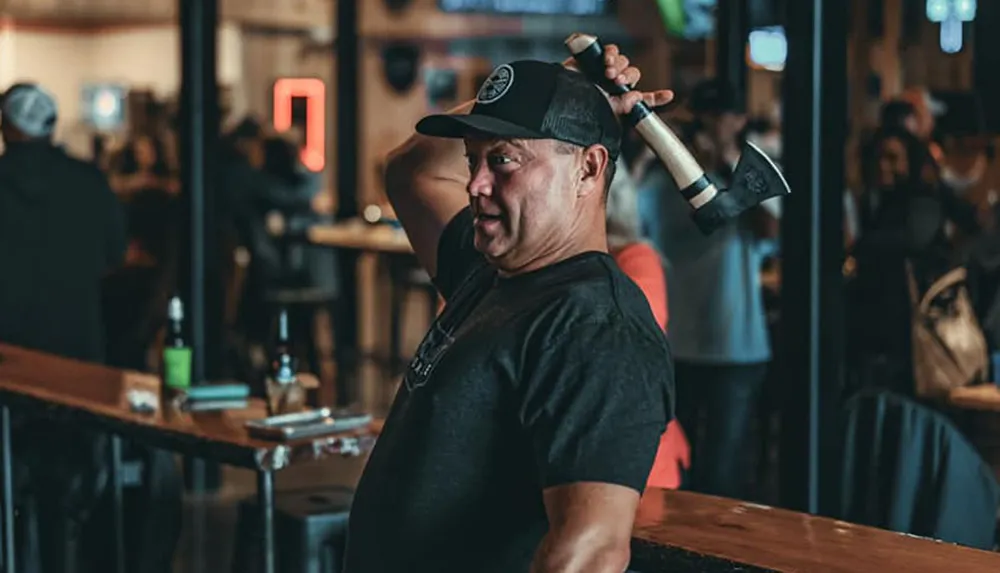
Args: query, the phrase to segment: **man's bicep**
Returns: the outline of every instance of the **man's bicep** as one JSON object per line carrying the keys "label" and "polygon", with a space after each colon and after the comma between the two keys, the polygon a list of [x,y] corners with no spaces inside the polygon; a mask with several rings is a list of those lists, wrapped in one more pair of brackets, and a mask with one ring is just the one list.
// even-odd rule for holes
{"label": "man's bicep", "polygon": [[438,246],[441,235],[449,223],[462,208],[469,204],[466,189],[468,170],[461,141],[415,135],[390,153],[387,159],[385,173],[385,184],[387,195],[397,217],[402,224],[418,259],[432,277],[438,273],[437,262]]}

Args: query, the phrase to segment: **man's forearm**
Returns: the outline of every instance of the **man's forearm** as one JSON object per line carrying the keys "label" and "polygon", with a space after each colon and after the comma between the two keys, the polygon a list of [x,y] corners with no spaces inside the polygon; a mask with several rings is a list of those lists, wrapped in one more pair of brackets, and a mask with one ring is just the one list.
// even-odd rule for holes
{"label": "man's forearm", "polygon": [[[419,261],[431,276],[437,275],[437,252],[439,238],[445,227],[460,210],[468,204],[466,189],[468,178],[468,167],[464,156],[463,141],[456,139],[436,138],[415,134],[389,154],[385,166],[385,191],[398,219],[402,224]],[[467,106],[471,109],[471,102],[458,107],[455,111],[460,111]]]}
{"label": "man's forearm", "polygon": [[529,573],[623,573],[628,567],[630,556],[630,549],[627,544],[613,543],[605,543],[582,536],[569,537],[550,532],[543,539],[536,552]]}
{"label": "man's forearm", "polygon": [[[462,159],[462,153],[458,151],[460,141],[429,137],[415,133],[387,155],[385,174],[386,191],[390,201],[395,202],[394,198],[413,190],[412,179],[417,173],[424,172],[433,177],[438,172],[451,174],[455,167],[455,162]],[[468,101],[448,111],[448,113],[468,113],[476,102]]]}

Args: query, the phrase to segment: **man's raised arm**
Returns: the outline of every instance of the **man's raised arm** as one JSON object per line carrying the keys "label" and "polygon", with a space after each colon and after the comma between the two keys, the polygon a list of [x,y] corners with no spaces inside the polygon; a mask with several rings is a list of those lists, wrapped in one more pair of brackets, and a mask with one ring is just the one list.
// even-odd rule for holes
{"label": "man's raised arm", "polygon": [[[441,234],[450,221],[469,203],[466,189],[468,178],[468,170],[463,140],[428,137],[416,133],[389,154],[386,165],[385,184],[387,195],[397,216],[402,224],[419,261],[433,278],[438,272],[438,247]],[[472,101],[455,108],[451,113],[467,112],[472,108]]]}

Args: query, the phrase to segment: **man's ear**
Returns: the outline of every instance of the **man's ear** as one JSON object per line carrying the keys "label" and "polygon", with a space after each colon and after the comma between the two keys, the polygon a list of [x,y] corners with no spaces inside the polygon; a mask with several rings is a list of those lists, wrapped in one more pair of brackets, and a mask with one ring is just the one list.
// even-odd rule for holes
{"label": "man's ear", "polygon": [[603,193],[605,185],[605,174],[609,166],[610,158],[607,149],[601,145],[592,145],[585,149],[582,156],[581,169],[581,183],[578,193],[581,197],[595,192],[599,193]]}

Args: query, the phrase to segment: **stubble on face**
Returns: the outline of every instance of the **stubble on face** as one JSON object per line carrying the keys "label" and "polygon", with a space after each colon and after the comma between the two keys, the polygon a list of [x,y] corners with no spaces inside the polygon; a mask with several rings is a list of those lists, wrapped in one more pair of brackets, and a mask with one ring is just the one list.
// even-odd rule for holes
{"label": "stubble on face", "polygon": [[476,248],[503,272],[514,274],[538,267],[538,263],[562,247],[572,219],[576,194],[572,175],[578,167],[576,155],[564,153],[561,143],[548,140],[484,140],[466,139],[466,146],[470,170],[469,194],[474,223]]}

